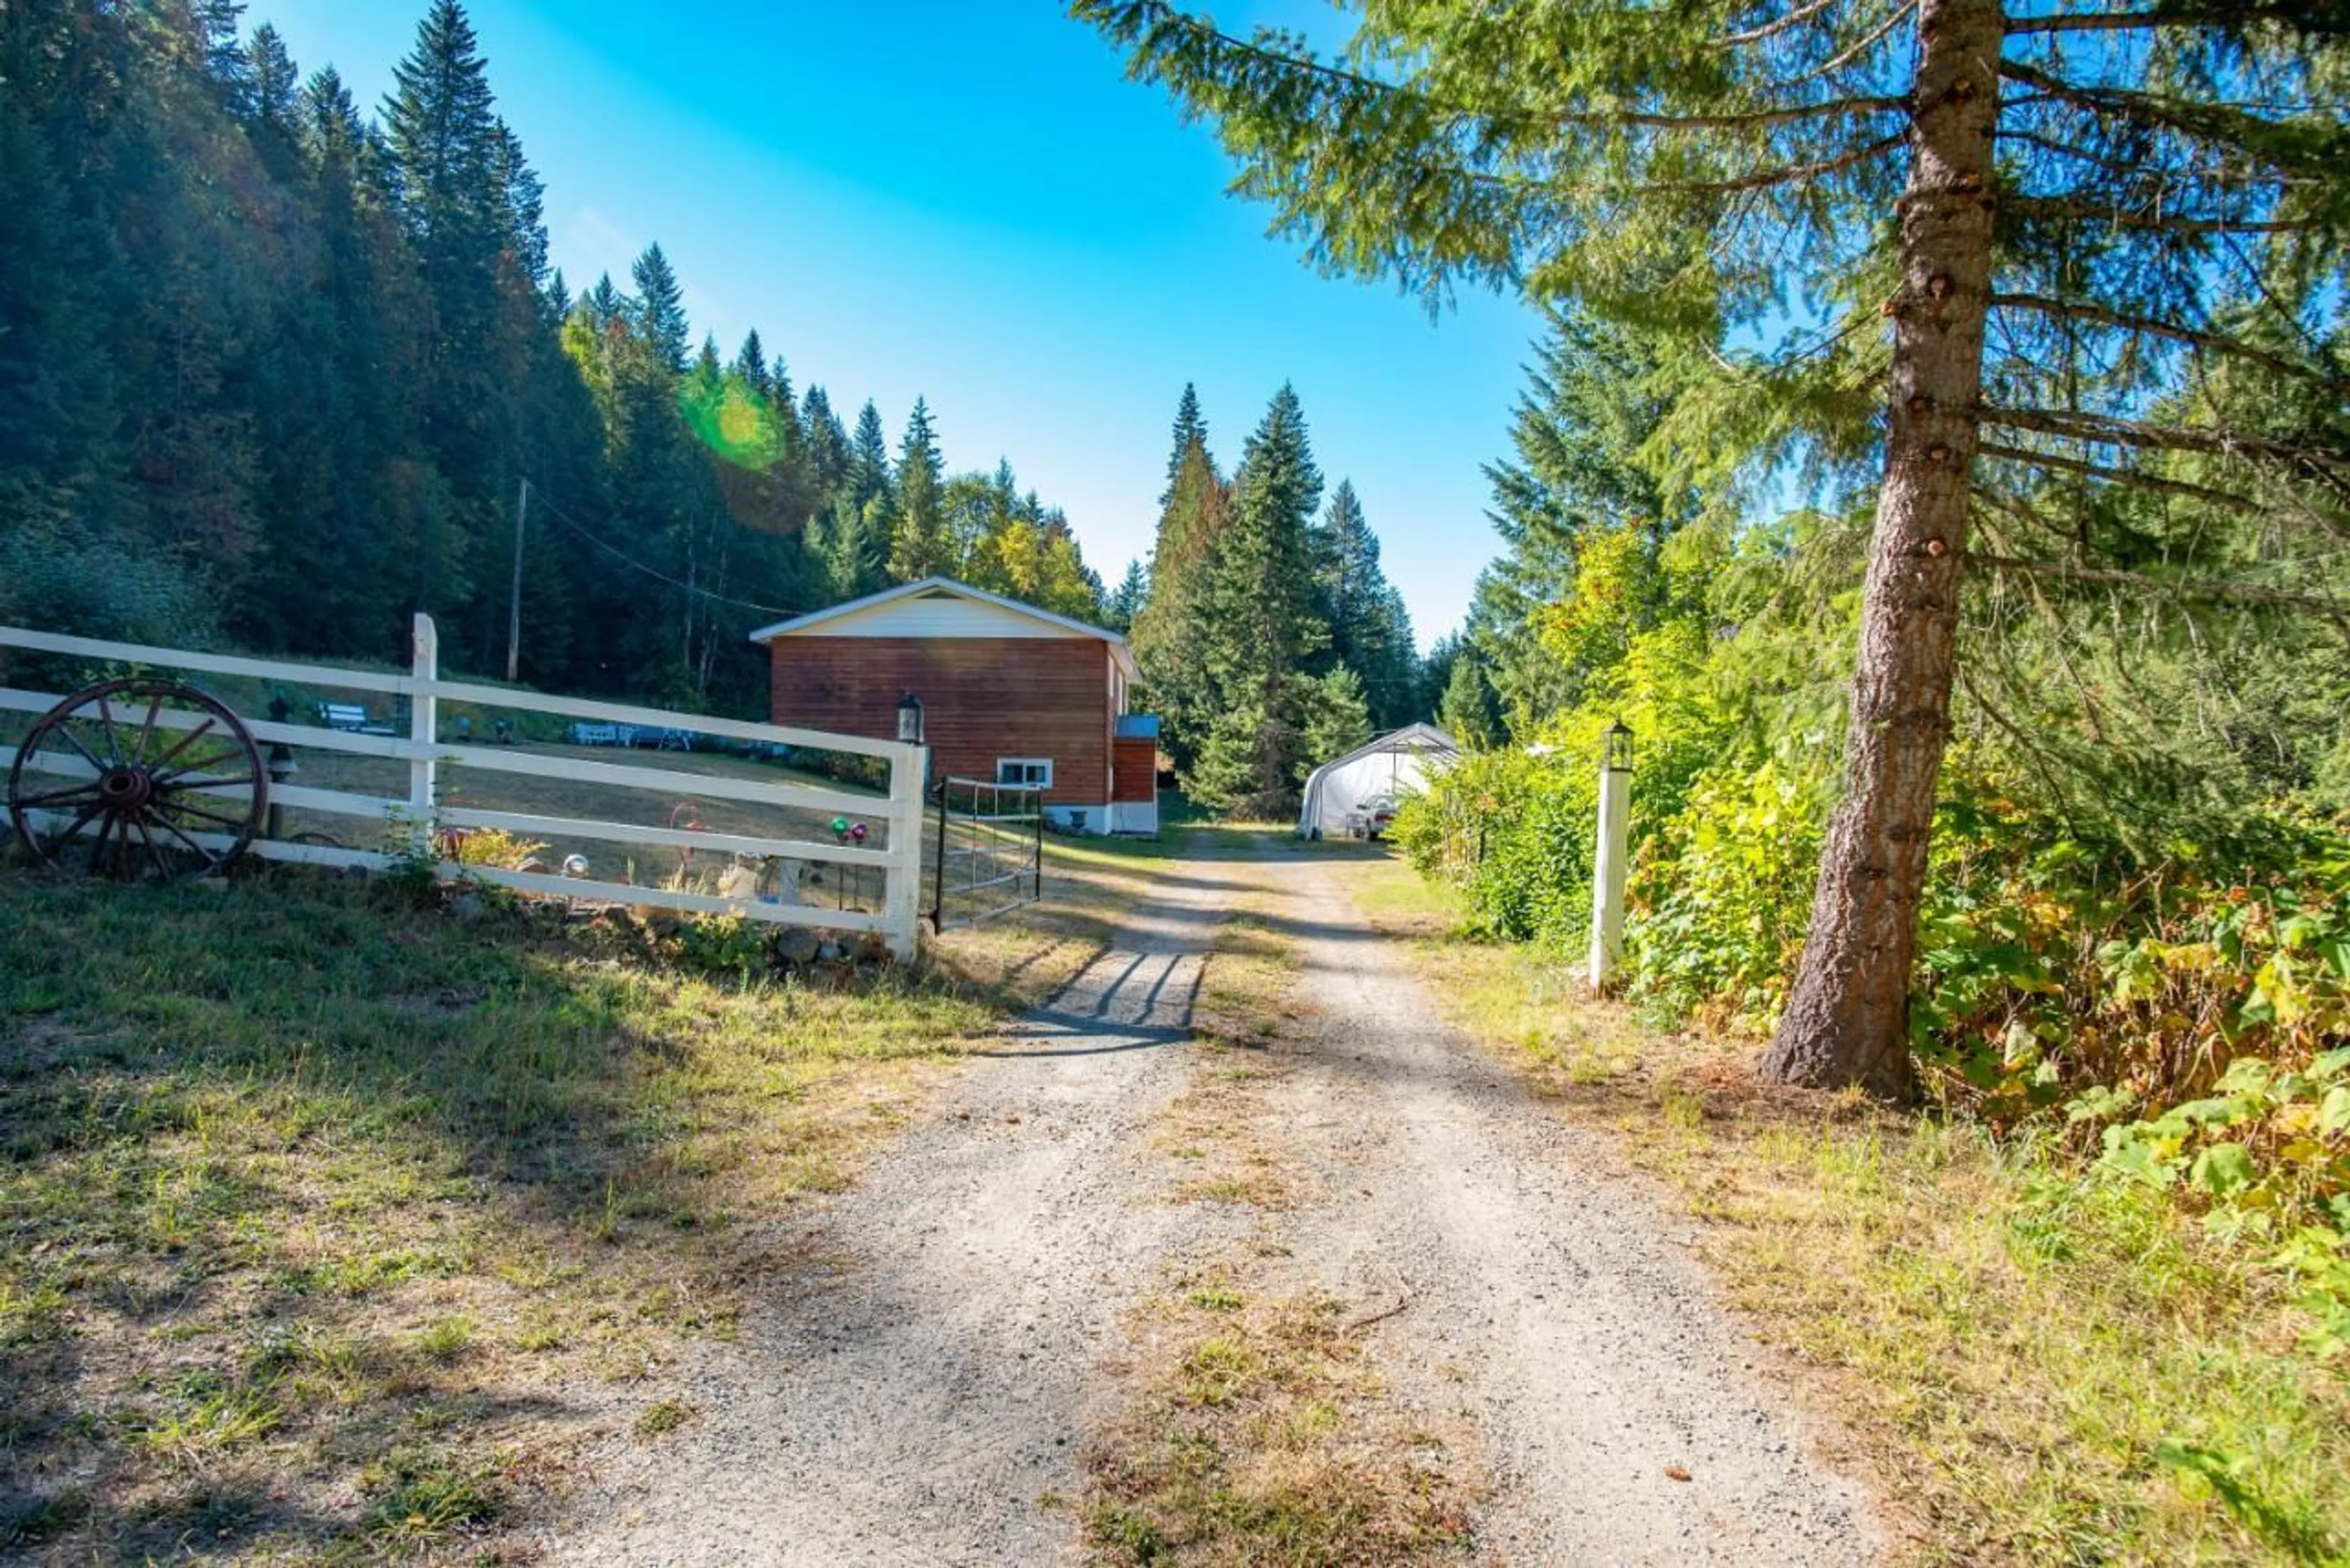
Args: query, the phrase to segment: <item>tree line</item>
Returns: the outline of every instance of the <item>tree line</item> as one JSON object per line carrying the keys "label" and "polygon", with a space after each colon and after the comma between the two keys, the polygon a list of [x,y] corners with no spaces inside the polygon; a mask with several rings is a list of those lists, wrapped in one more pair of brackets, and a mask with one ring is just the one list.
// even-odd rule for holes
{"label": "tree line", "polygon": [[659,245],[576,295],[549,263],[542,184],[497,106],[475,33],[457,0],[433,0],[384,102],[369,116],[331,67],[303,76],[274,27],[246,29],[237,0],[28,0],[0,14],[0,616],[93,635],[378,659],[403,658],[409,615],[432,612],[452,665],[491,674],[506,669],[512,568],[522,513],[519,678],[534,684],[708,708],[760,706],[764,667],[744,633],[772,620],[937,572],[1092,619],[1106,605],[1065,515],[1020,484],[1008,461],[991,472],[947,472],[931,410],[919,399],[894,441],[869,400],[847,425],[822,386],[795,389],[785,360],[753,331],[731,357],[691,336],[676,271]]}
{"label": "tree line", "polygon": [[1404,603],[1380,566],[1379,545],[1351,482],[1341,479],[1326,498],[1300,399],[1287,384],[1274,395],[1228,479],[1218,466],[1195,388],[1186,385],[1177,410],[1159,520],[1147,577],[1139,565],[1115,596],[1131,607],[1131,639],[1148,703],[1162,716],[1162,745],[1191,800],[1247,817],[1293,815],[1305,778],[1318,765],[1429,711],[1425,677]]}

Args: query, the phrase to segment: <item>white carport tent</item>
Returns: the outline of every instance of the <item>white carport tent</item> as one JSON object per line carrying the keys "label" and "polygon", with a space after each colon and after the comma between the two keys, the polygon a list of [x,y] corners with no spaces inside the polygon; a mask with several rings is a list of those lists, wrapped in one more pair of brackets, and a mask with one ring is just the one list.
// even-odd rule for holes
{"label": "white carport tent", "polygon": [[1416,723],[1378,737],[1365,745],[1317,767],[1306,780],[1297,831],[1301,836],[1313,837],[1344,834],[1349,815],[1381,797],[1397,800],[1423,785],[1431,770],[1443,767],[1459,753],[1458,743],[1444,732],[1426,723]]}

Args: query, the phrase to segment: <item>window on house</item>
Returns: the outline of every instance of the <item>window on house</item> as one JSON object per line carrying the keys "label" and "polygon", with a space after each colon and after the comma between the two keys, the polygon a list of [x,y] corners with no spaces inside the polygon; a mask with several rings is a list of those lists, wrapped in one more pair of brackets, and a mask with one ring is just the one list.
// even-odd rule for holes
{"label": "window on house", "polygon": [[1026,785],[1047,789],[1052,786],[1054,763],[1051,759],[1029,758],[1005,758],[998,760],[996,782],[1000,784]]}

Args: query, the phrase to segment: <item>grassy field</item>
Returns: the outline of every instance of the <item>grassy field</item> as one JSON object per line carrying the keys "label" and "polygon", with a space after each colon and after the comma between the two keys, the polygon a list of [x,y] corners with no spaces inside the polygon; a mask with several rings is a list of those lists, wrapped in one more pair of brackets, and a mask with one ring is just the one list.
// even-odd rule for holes
{"label": "grassy field", "polygon": [[1412,937],[1456,1022],[1519,1069],[1565,1116],[1615,1129],[1633,1159],[1665,1180],[1704,1224],[1703,1252],[1757,1331],[1814,1369],[1818,1399],[1851,1429],[1912,1561],[1959,1563],[2338,1563],[2350,1560],[2350,1379],[2302,1355],[2280,1289],[2153,1195],[2089,1178],[2031,1140],[1994,1141],[1976,1127],[1887,1112],[1856,1100],[1761,1089],[1748,1071],[1760,1044],[1654,1033],[1620,1007],[1581,1000],[1571,967],[1528,949],[1462,940],[1448,898],[1396,861],[1368,874],[1358,895],[1367,915]]}
{"label": "grassy field", "polygon": [[847,1180],[961,1044],[1048,992],[1096,950],[1147,859],[1055,850],[1045,907],[945,940],[920,969],[833,980],[702,971],[685,960],[735,952],[721,929],[573,922],[528,905],[401,900],[387,884],[278,868],[219,888],[125,888],[50,880],[0,867],[0,1556],[123,1560],[196,1554],[359,1558],[495,1550],[500,1527],[567,1483],[567,1457],[587,1429],[619,1426],[649,1441],[693,1415],[669,1397],[662,1371],[684,1338],[729,1334],[751,1282],[798,1260],[776,1214]]}

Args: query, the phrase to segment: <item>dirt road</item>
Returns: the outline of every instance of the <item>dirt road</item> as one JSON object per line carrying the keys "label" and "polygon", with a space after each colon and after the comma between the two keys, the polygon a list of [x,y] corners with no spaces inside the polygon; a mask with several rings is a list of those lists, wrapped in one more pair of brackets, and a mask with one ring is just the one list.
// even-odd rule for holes
{"label": "dirt road", "polygon": [[1078,1561],[1079,1447],[1118,1400],[1122,1322],[1173,1267],[1267,1221],[1208,1204],[1174,1204],[1153,1127],[1192,1069],[1188,1015],[1220,909],[1253,896],[1267,925],[1296,944],[1305,1021],[1267,1107],[1289,1156],[1313,1173],[1310,1197],[1273,1219],[1293,1265],[1346,1300],[1402,1305],[1369,1333],[1393,1396],[1475,1431],[1490,1492],[1475,1521],[1475,1559],[1522,1563],[1864,1563],[1877,1546],[1857,1490],[1823,1468],[1804,1427],[1675,1238],[1687,1229],[1596,1139],[1568,1128],[1442,1026],[1402,956],[1355,915],[1345,861],[1284,856],[1172,864],[1113,950],[1011,1036],[983,1050],[944,1090],[938,1108],[824,1214],[825,1251],[838,1262],[775,1283],[732,1344],[705,1347],[681,1380],[700,1419],[654,1443],[618,1435],[587,1459],[596,1481],[541,1542],[557,1561],[649,1563],[1037,1563]]}

